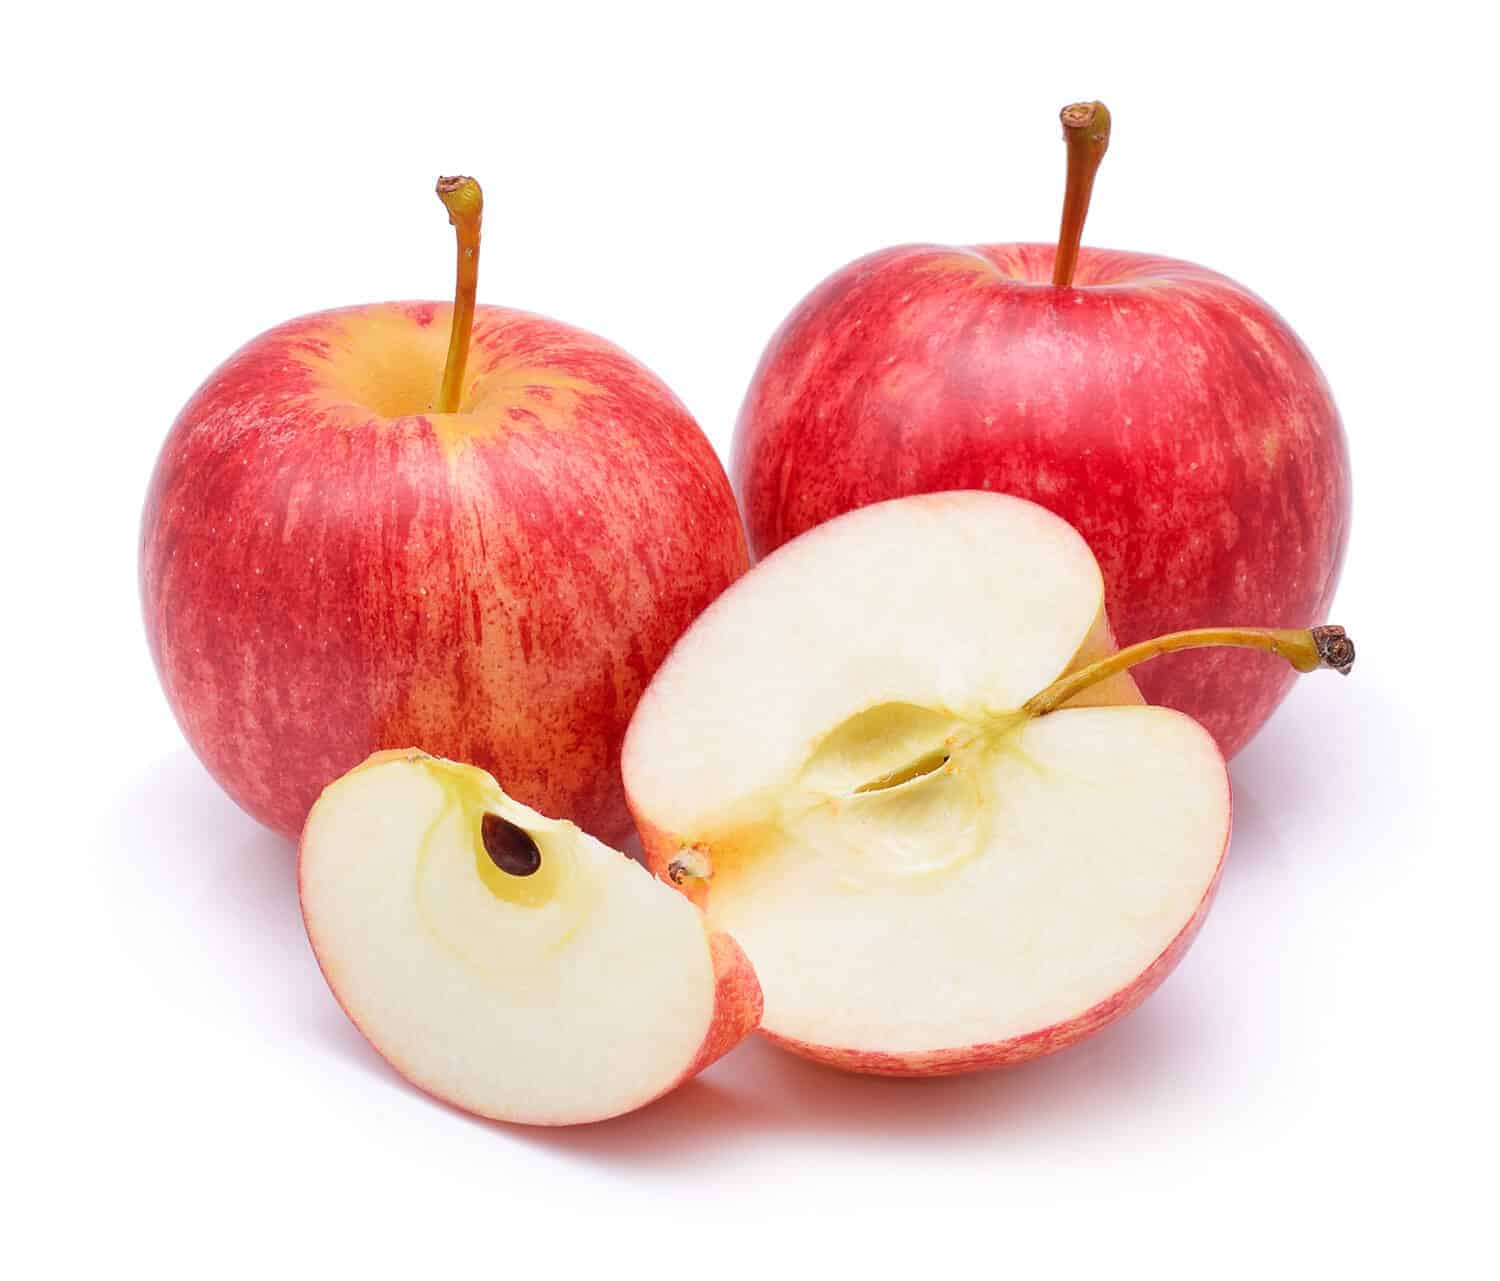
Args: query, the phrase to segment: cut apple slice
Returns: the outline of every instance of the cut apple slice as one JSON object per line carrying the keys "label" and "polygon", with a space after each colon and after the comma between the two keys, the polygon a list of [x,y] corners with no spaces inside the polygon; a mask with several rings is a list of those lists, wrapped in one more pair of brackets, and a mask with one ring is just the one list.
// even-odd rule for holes
{"label": "cut apple slice", "polygon": [[304,921],[318,962],[338,1002],[371,1045],[408,1080],[444,1101],[486,1118],[551,1125],[599,1120],[640,1107],[707,1066],[756,1027],[762,1007],[757,981],[733,939],[708,929],[700,911],[632,861],[568,823],[549,819],[509,798],[484,771],[413,751],[379,753],[325,789],[309,816],[300,847],[299,884]]}
{"label": "cut apple slice", "polygon": [[[848,1068],[894,1074],[937,1074],[1018,1061],[1071,1043],[1137,1004],[1168,972],[1200,924],[1217,878],[1231,826],[1227,769],[1209,734],[1185,716],[1141,703],[1125,668],[1135,653],[1114,662],[1098,566],[1078,533],[1039,506],[997,494],[958,492],[879,503],[826,523],[779,549],[721,596],[681,639],[640,702],[623,750],[626,791],[653,869],[679,884],[746,948],[765,992],[764,1033],[792,1050]],[[1307,658],[1310,634],[1255,633],[1261,649],[1291,643]]]}

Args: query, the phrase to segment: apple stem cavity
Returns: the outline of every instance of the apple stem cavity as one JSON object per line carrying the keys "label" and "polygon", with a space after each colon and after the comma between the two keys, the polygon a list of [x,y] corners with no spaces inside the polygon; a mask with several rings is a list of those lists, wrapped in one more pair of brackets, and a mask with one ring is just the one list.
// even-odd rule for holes
{"label": "apple stem cavity", "polygon": [[435,190],[449,214],[450,224],[455,228],[457,244],[457,276],[449,347],[435,412],[444,414],[458,412],[472,332],[477,290],[479,247],[483,201],[481,187],[471,176],[440,177]]}
{"label": "apple stem cavity", "polygon": [[1060,115],[1067,147],[1067,171],[1065,195],[1052,283],[1059,288],[1071,288],[1078,260],[1083,230],[1089,207],[1095,176],[1109,144],[1111,121],[1110,112],[1101,102],[1074,103],[1062,109]]}
{"label": "apple stem cavity", "polygon": [[1125,648],[1062,677],[1026,702],[1021,711],[1032,717],[1046,715],[1067,703],[1088,687],[1150,659],[1174,651],[1217,646],[1252,648],[1283,657],[1301,674],[1326,666],[1347,676],[1355,660],[1355,647],[1342,627],[1327,625],[1304,629],[1230,628],[1202,628],[1167,634]]}

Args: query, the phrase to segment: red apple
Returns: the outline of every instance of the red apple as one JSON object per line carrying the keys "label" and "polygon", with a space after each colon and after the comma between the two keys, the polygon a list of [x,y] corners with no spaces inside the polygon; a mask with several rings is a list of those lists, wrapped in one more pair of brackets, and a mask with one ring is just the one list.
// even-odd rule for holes
{"label": "red apple", "polygon": [[550,319],[473,303],[478,227],[477,185],[449,184],[444,196],[460,234],[458,304],[388,303],[324,312],[285,323],[251,341],[210,377],[182,410],[163,447],[145,506],[139,559],[148,642],[168,698],[193,749],[228,793],[255,818],[288,835],[297,833],[322,788],[378,749],[412,747],[481,765],[521,800],[615,842],[629,829],[618,765],[624,731],[640,693],[679,634],[748,564],[744,538],[728,481],[710,445],[681,403],[647,370],[608,342]]}
{"label": "red apple", "polygon": [[[812,526],[856,507],[911,493],[982,488],[1024,496],[1063,516],[1084,534],[1105,571],[1109,616],[1122,645],[1227,617],[1278,627],[1304,627],[1326,616],[1344,554],[1350,514],[1349,466],[1343,430],[1328,387],[1309,352],[1270,306],[1225,276],[1169,258],[1077,248],[1093,173],[1108,138],[1108,113],[1097,103],[1063,112],[1071,159],[1061,245],[905,246],[863,257],[821,284],[794,310],[765,351],[740,413],[731,466],[755,554],[760,557]],[[1139,673],[1146,698],[1188,712],[1212,730],[1226,756],[1242,748],[1282,698],[1292,679],[1285,666],[1264,655],[1218,649],[1171,656]]]}

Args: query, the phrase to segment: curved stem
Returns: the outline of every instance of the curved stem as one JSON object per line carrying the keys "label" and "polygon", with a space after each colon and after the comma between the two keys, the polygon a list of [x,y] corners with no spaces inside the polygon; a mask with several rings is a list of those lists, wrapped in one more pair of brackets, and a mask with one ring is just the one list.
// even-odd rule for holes
{"label": "curved stem", "polygon": [[1076,103],[1062,109],[1061,118],[1068,150],[1066,189],[1052,284],[1064,288],[1071,287],[1076,267],[1096,172],[1108,147],[1111,124],[1110,112],[1098,101],[1090,103]]}
{"label": "curved stem", "polygon": [[1354,646],[1342,627],[1328,625],[1309,629],[1207,628],[1172,633],[1127,647],[1058,679],[1024,704],[1022,710],[1028,716],[1041,716],[1057,709],[1088,687],[1144,661],[1169,652],[1213,646],[1250,647],[1283,657],[1300,673],[1326,666],[1348,675],[1355,658]]}
{"label": "curved stem", "polygon": [[482,194],[479,184],[471,177],[442,177],[437,184],[436,191],[449,213],[450,223],[455,227],[457,243],[457,275],[450,341],[440,391],[435,407],[436,413],[454,413],[459,407],[472,331],[477,289],[479,245],[482,215]]}

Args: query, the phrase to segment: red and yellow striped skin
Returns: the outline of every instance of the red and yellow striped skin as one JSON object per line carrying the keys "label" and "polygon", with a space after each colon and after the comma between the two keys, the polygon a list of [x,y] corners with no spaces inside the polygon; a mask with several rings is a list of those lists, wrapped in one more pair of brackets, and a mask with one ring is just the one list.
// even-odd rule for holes
{"label": "red and yellow striped skin", "polygon": [[[1188,627],[1229,624],[1300,627],[1324,622],[1344,555],[1350,516],[1350,471],[1343,429],[1326,383],[1307,350],[1268,305],[1223,276],[1188,263],[1144,255],[1084,249],[1072,289],[1051,286],[1052,245],[908,246],[875,253],[830,276],[792,312],[763,355],[740,414],[731,468],[755,554],[761,556],[817,523],[869,503],[914,493],[980,488],[1020,495],[1056,511],[1084,534],[1104,569],[1109,615],[1122,646]],[[1224,649],[1171,655],[1134,673],[1148,700],[1181,709],[1207,725],[1228,756],[1246,743],[1282,699],[1295,673],[1271,656]]]}
{"label": "red and yellow striped skin", "polygon": [[147,637],[167,696],[194,750],[228,793],[261,823],[295,836],[321,788],[378,749],[412,747],[483,767],[519,800],[617,843],[629,828],[617,762],[626,725],[640,693],[678,635],[747,565],[744,537],[727,480],[713,450],[684,407],[654,376],[610,343],[549,319],[499,308],[478,308],[460,414],[427,413],[440,379],[452,310],[444,303],[394,303],[320,313],[288,322],[251,341],[208,379],[179,415],[161,452],[145,506],[139,555]]}

